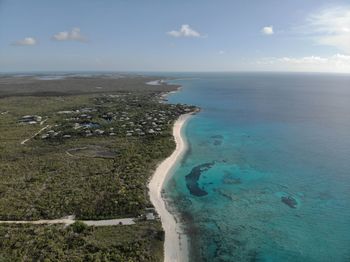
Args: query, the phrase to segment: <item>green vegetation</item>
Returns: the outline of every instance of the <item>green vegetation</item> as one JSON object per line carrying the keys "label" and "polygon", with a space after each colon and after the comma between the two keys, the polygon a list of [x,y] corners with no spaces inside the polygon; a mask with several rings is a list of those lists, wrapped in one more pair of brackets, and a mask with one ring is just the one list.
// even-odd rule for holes
{"label": "green vegetation", "polygon": [[[0,220],[22,220],[55,219],[74,214],[80,220],[132,217],[145,217],[147,207],[152,207],[148,195],[147,183],[158,162],[170,155],[175,146],[171,131],[173,123],[178,116],[196,108],[183,105],[171,105],[160,102],[160,95],[177,87],[168,85],[152,86],[143,84],[151,79],[139,77],[107,78],[76,78],[61,80],[40,81],[32,78],[22,78],[14,79],[5,77],[0,79],[0,167]],[[0,261],[161,261],[163,234],[159,220],[145,222],[139,222],[135,225],[94,228],[87,227],[79,221],[66,229],[60,226],[8,225],[0,225]]]}
{"label": "green vegetation", "polygon": [[145,222],[130,226],[98,227],[90,227],[82,226],[79,222],[68,227],[64,227],[60,225],[41,226],[33,225],[0,225],[0,261],[52,261],[68,262],[85,261],[143,261],[162,261],[163,257],[162,250],[162,230],[158,222]]}
{"label": "green vegetation", "polygon": [[[142,215],[150,204],[147,192],[147,182],[158,162],[173,151],[174,145],[171,129],[173,121],[188,108],[181,105],[176,106],[160,103],[155,97],[154,91],[134,92],[131,88],[128,93],[101,94],[59,97],[55,96],[45,97],[8,97],[0,100],[0,110],[8,113],[1,115],[0,134],[2,138],[0,158],[0,220],[39,219],[52,219],[74,214],[79,219],[100,219]],[[40,115],[44,124],[28,124],[19,122],[24,115]],[[46,125],[48,128],[21,146],[21,141],[31,137]]]}

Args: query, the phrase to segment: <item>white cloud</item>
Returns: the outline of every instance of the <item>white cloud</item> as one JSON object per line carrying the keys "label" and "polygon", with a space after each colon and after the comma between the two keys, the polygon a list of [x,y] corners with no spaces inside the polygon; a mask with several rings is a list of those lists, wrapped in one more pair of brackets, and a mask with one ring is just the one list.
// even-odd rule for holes
{"label": "white cloud", "polygon": [[225,54],[225,51],[221,50],[217,53],[219,53],[219,55],[221,55]]}
{"label": "white cloud", "polygon": [[266,26],[261,29],[261,33],[265,35],[273,35],[274,33],[273,27],[272,25],[270,26]]}
{"label": "white cloud", "polygon": [[349,54],[350,54],[350,6],[345,7],[335,7],[323,9],[317,12],[312,14],[307,17],[306,24],[297,29],[302,33],[311,36],[317,44],[331,46],[335,47],[340,50]]}
{"label": "white cloud", "polygon": [[317,56],[305,56],[307,57],[296,58],[290,57],[286,57],[278,58],[277,61],[280,62],[294,64],[314,64],[325,63],[329,62],[329,58],[324,58]]}
{"label": "white cloud", "polygon": [[185,24],[181,26],[180,30],[177,30],[179,31],[173,30],[166,33],[169,35],[175,37],[202,37],[202,35],[198,32],[192,28],[187,24]]}
{"label": "white cloud", "polygon": [[17,41],[13,43],[13,45],[24,46],[30,46],[35,45],[37,44],[37,40],[33,37],[24,37],[26,38]]}
{"label": "white cloud", "polygon": [[304,71],[311,72],[315,71],[324,72],[342,72],[346,73],[350,72],[350,55],[338,54],[332,56],[324,57],[316,56],[294,57],[270,57],[261,59],[255,62],[256,65],[261,66],[261,69],[283,70],[294,71]]}
{"label": "white cloud", "polygon": [[74,41],[78,41],[85,42],[86,40],[86,39],[80,32],[80,28],[76,27],[74,29],[73,27],[71,31],[63,31],[58,33],[54,35],[53,34],[53,39],[57,41],[67,41],[69,40]]}

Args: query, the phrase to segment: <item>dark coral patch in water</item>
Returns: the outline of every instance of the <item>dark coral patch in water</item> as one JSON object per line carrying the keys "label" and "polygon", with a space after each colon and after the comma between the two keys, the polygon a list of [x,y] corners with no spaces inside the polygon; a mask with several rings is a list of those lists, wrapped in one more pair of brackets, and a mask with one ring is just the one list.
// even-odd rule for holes
{"label": "dark coral patch in water", "polygon": [[218,146],[222,144],[223,140],[223,136],[219,135],[214,135],[210,137],[213,139],[213,144],[216,146]]}
{"label": "dark coral patch in water", "polygon": [[214,140],[213,144],[216,146],[218,146],[222,144],[222,141],[220,140]]}
{"label": "dark coral patch in water", "polygon": [[297,202],[292,196],[282,196],[281,199],[282,202],[287,205],[291,208],[296,208],[298,203]]}
{"label": "dark coral patch in water", "polygon": [[214,135],[212,136],[211,137],[211,138],[216,139],[223,139],[223,136],[221,135]]}
{"label": "dark coral patch in water", "polygon": [[214,164],[214,162],[210,162],[212,163],[205,163],[194,167],[188,175],[186,175],[186,183],[187,187],[192,195],[199,196],[203,196],[208,194],[205,190],[201,189],[198,184],[198,180],[199,180],[202,173],[210,169]]}

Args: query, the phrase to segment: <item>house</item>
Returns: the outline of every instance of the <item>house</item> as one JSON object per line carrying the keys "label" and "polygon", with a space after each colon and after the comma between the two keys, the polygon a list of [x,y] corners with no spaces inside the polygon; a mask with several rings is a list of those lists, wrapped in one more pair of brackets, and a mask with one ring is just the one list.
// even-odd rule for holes
{"label": "house", "polygon": [[22,116],[20,120],[19,121],[19,122],[29,124],[36,124],[41,121],[42,121],[42,117],[37,115],[24,115],[26,116]]}
{"label": "house", "polygon": [[155,217],[153,213],[151,212],[150,212],[146,214],[146,220],[155,220]]}
{"label": "house", "polygon": [[56,113],[58,114],[73,114],[74,112],[75,111],[71,111],[65,110],[67,111],[60,111]]}
{"label": "house", "polygon": [[104,131],[99,129],[96,129],[94,132],[99,135],[103,135],[104,133]]}

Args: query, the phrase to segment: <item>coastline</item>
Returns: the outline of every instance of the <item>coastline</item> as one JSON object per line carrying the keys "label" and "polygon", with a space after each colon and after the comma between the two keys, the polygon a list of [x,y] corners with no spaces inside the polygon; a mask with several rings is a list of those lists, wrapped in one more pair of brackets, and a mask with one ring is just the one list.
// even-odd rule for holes
{"label": "coastline", "polygon": [[149,189],[150,199],[160,217],[163,228],[165,232],[164,251],[164,262],[188,261],[188,247],[187,238],[173,214],[168,211],[165,201],[162,197],[162,192],[163,186],[169,177],[172,168],[181,158],[186,150],[187,146],[181,134],[183,128],[196,111],[180,116],[173,125],[173,134],[176,145],[174,152],[159,165],[154,173],[148,186]]}

